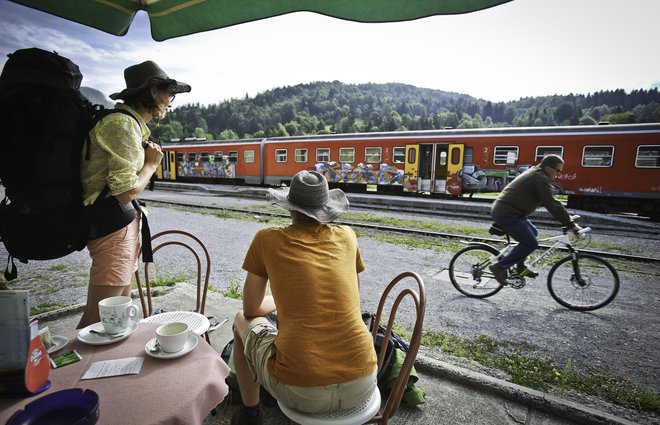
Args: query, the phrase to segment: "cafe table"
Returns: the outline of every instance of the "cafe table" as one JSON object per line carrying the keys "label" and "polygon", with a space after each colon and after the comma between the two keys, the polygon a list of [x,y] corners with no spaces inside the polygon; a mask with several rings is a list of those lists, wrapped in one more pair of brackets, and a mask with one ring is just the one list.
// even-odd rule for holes
{"label": "cafe table", "polygon": [[[173,358],[155,358],[145,353],[145,346],[155,335],[156,323],[141,322],[130,336],[124,340],[105,345],[91,345],[77,340],[77,330],[63,333],[69,340],[68,344],[53,355],[75,350],[82,356],[82,360],[50,371],[51,387],[40,394],[25,398],[0,398],[0,424],[4,424],[17,410],[40,397],[63,389],[78,388],[94,390],[99,396],[99,425],[114,425],[183,424],[188,425],[201,424],[205,418],[228,394],[228,388],[225,382],[230,370],[218,353],[201,336],[193,335],[199,340],[194,349],[181,357]],[[117,376],[85,380],[80,379],[94,362],[143,356],[145,358],[139,374]]]}

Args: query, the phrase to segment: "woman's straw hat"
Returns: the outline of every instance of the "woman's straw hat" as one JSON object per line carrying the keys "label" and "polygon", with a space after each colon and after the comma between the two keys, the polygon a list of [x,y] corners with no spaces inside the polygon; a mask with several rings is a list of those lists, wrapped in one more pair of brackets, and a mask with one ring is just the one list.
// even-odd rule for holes
{"label": "woman's straw hat", "polygon": [[290,187],[286,187],[275,189],[268,189],[267,199],[287,210],[294,210],[313,218],[321,222],[332,222],[342,214],[348,210],[349,203],[343,191],[339,189],[335,189],[329,190],[327,181],[319,172],[302,170],[293,177]]}

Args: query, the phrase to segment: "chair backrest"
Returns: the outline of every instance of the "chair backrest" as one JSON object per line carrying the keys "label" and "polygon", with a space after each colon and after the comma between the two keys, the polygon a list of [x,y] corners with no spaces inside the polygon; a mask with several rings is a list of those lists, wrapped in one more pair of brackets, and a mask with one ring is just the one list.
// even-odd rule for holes
{"label": "chair backrest", "polygon": [[[168,246],[177,246],[182,247],[191,252],[195,258],[197,267],[196,280],[196,300],[195,311],[203,315],[204,312],[211,268],[211,262],[209,253],[206,247],[199,238],[187,232],[179,230],[168,230],[155,234],[151,239],[153,248],[152,249],[154,256],[161,249]],[[154,310],[152,301],[151,286],[149,271],[149,263],[144,263],[144,272],[145,288],[142,287],[139,270],[135,273],[139,295],[144,317],[152,316]],[[200,254],[200,249],[203,256],[204,262]],[[205,265],[205,269],[203,272],[203,265]]]}
{"label": "chair backrest", "polygon": [[382,368],[395,319],[398,308],[404,298],[410,297],[414,303],[416,314],[409,348],[398,376],[386,400],[382,402],[380,412],[369,422],[376,422],[384,424],[397,412],[407,385],[409,377],[419,350],[423,329],[426,302],[424,282],[418,274],[413,272],[403,272],[394,278],[388,285],[381,296],[375,318],[372,334],[375,343],[378,332],[378,325],[383,317],[383,311],[390,294],[398,284],[407,278],[405,286],[396,293],[390,311],[385,334],[378,355],[378,370]]}

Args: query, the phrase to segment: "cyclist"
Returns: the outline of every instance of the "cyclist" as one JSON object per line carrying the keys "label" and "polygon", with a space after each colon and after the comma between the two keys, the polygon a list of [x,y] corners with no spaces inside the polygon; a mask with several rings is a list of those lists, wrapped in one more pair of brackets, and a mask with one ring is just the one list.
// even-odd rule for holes
{"label": "cyclist", "polygon": [[536,228],[527,217],[541,205],[545,207],[562,225],[568,227],[577,235],[582,228],[574,223],[561,203],[554,198],[551,186],[551,182],[561,174],[564,162],[560,156],[554,154],[545,156],[539,165],[532,167],[517,177],[505,187],[492,205],[491,218],[519,244],[497,263],[490,266],[491,271],[498,282],[507,285],[508,269],[516,264],[518,274],[533,278],[539,274],[528,269],[524,263],[525,259],[538,248],[537,236],[538,232]]}

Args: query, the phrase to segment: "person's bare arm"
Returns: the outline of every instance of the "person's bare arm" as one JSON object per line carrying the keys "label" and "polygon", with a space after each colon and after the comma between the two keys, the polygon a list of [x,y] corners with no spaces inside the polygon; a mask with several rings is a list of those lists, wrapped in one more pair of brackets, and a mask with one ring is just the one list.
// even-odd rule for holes
{"label": "person's bare arm", "polygon": [[243,313],[246,319],[251,319],[257,317],[263,317],[276,310],[275,302],[272,296],[266,296],[267,278],[262,277],[252,273],[248,272],[243,289]]}

